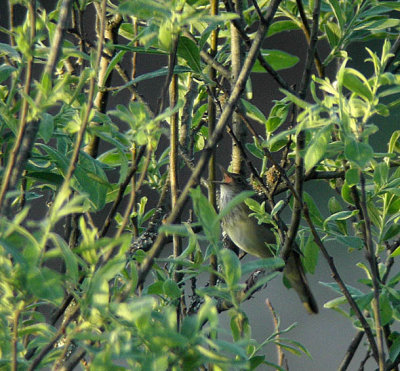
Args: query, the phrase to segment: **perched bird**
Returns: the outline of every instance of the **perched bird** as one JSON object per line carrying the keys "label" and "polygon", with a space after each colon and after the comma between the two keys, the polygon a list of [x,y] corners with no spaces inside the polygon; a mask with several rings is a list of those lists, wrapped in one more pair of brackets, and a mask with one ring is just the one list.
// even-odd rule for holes
{"label": "perched bird", "polygon": [[[271,225],[265,224],[258,224],[257,219],[248,215],[252,212],[244,202],[231,209],[227,215],[222,218],[222,228],[235,245],[247,253],[262,258],[272,257],[272,253],[266,244],[272,244],[276,242],[275,236],[271,229]],[[303,304],[309,313],[318,313],[318,306],[309,287],[301,261],[299,252],[294,250],[287,261],[283,273],[299,296]],[[247,184],[240,175],[230,173],[223,170],[224,174],[224,179],[220,183],[219,209],[223,210],[232,199],[241,192],[249,189]]]}

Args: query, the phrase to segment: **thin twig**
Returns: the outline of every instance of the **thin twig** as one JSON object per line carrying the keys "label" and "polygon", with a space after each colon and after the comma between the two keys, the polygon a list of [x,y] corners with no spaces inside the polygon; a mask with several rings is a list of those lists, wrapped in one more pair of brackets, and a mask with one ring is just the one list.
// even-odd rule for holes
{"label": "thin twig", "polygon": [[360,343],[365,333],[364,331],[358,331],[351,342],[341,363],[338,369],[338,371],[346,371]]}
{"label": "thin twig", "polygon": [[[244,58],[244,54],[243,45],[238,28],[235,27],[235,24],[239,24],[241,29],[243,29],[243,18],[242,9],[243,5],[241,0],[233,0],[232,4],[233,6],[233,11],[238,15],[239,19],[235,19],[235,23],[231,21],[230,31],[231,41],[230,39],[231,57],[231,68],[232,72],[231,89],[232,90],[239,75]],[[232,128],[233,132],[240,143],[244,142],[246,133],[240,117],[236,112],[233,112],[232,119]],[[232,141],[231,166],[233,173],[240,174],[242,167],[242,159],[240,151],[235,142],[236,141]]]}
{"label": "thin twig", "polygon": [[113,204],[108,214],[101,230],[98,237],[104,237],[106,234],[116,213],[117,209],[121,202],[124,195],[126,189],[129,183],[136,172],[138,168],[138,165],[143,155],[145,150],[145,146],[142,146],[139,151],[136,157],[135,156],[135,161],[132,165],[126,177],[119,187],[118,192]]}
{"label": "thin twig", "polygon": [[40,363],[48,353],[52,350],[54,346],[57,342],[64,334],[66,329],[69,324],[75,317],[79,310],[80,306],[76,303],[73,309],[69,312],[67,317],[64,319],[62,324],[56,333],[50,341],[43,347],[41,351],[36,358],[34,358],[28,369],[28,371],[34,370]]}
{"label": "thin twig", "polygon": [[[303,27],[302,28],[306,38],[306,39],[309,45],[310,44],[311,40],[310,30],[307,18],[304,9],[303,5],[302,0],[296,0],[296,4],[297,4],[301,20],[302,20]],[[319,77],[323,78],[325,74],[324,71],[324,67],[318,54],[317,50],[316,49],[314,59],[315,57],[315,65],[317,69]]]}
{"label": "thin twig", "polygon": [[[213,150],[210,157],[208,165],[208,199],[213,207],[216,208],[216,190],[214,180],[215,182],[215,151]],[[216,119],[216,105],[214,97],[216,96],[216,88],[212,86],[209,89],[210,93],[208,96],[208,125],[209,135],[212,135],[215,129]],[[212,270],[210,274],[210,285],[215,286],[217,282],[217,275],[215,274],[218,264],[216,255],[212,254],[210,257],[210,263]],[[218,27],[212,31],[211,36],[210,54],[213,59],[217,53],[218,45]],[[211,0],[210,16],[216,16],[218,13],[219,0]],[[216,82],[216,69],[211,66],[209,73],[209,79]]]}
{"label": "thin twig", "polygon": [[[289,258],[292,248],[300,223],[303,206],[302,200],[304,179],[304,160],[302,154],[305,144],[305,134],[302,129],[297,135],[296,146],[295,173],[295,188],[297,195],[294,199],[292,216],[289,231],[288,231],[286,240],[281,252],[281,256],[285,261]],[[314,4],[313,15],[313,26],[311,35],[311,39],[308,52],[300,90],[300,97],[304,99],[309,86],[312,65],[314,58],[317,39],[317,35],[319,27],[319,19],[321,0],[316,0]]]}
{"label": "thin twig", "polygon": [[[36,119],[29,123],[26,133],[22,139],[15,163],[11,170],[11,175],[7,178],[3,178],[0,194],[0,212],[4,211],[4,198],[7,191],[14,188],[18,182],[27,160],[29,156],[39,128],[39,121]],[[67,23],[72,0],[63,0],[59,12],[59,19],[54,34],[53,41],[47,61],[42,74],[42,79],[47,78],[51,80],[57,62]],[[42,103],[43,91],[39,88],[35,101],[35,106],[40,107]]]}
{"label": "thin twig", "polygon": [[[113,44],[117,44],[118,30],[122,22],[122,16],[117,13],[111,19],[107,20],[105,12],[104,13],[103,8],[97,5],[96,8],[97,14],[97,18],[100,22],[100,28],[98,36],[98,48],[97,52],[101,56],[96,69],[98,73],[96,72],[98,88],[93,104],[99,112],[105,113],[108,96],[108,91],[106,88],[110,86],[112,77],[112,71],[108,76],[106,80],[106,73],[111,60],[116,50],[106,47],[107,41],[111,41]],[[99,137],[94,134],[85,147],[85,151],[91,156],[95,158],[97,157],[99,142]],[[101,45],[102,49],[99,49],[99,45]]]}
{"label": "thin twig", "polygon": [[[15,142],[14,146],[10,154],[5,171],[4,173],[0,191],[0,211],[3,211],[3,205],[7,191],[11,186],[11,178],[16,162],[17,156],[21,148],[24,136],[26,135],[27,119],[29,104],[27,97],[30,96],[33,65],[33,58],[35,46],[36,22],[36,15],[35,2],[28,2],[28,13],[30,20],[30,31],[29,38],[30,54],[28,57],[26,68],[24,85],[21,108],[20,112],[19,127],[18,133]],[[6,205],[9,204],[7,201]]]}
{"label": "thin twig", "polygon": [[337,270],[333,258],[329,254],[326,249],[318,234],[309,214],[309,212],[307,204],[304,204],[304,216],[311,230],[315,242],[321,251],[328,264],[331,271],[333,279],[338,283],[340,289],[354,311],[364,330],[366,334],[370,344],[373,354],[373,355],[377,362],[379,358],[377,345],[371,329],[369,325],[357,304],[351,295],[342,279]]}
{"label": "thin twig", "polygon": [[273,306],[269,299],[267,298],[266,300],[266,304],[270,311],[273,320],[275,332],[277,334],[275,337],[276,341],[277,354],[278,362],[277,364],[281,367],[283,367],[283,365],[285,358],[282,348],[279,343],[280,342],[279,327],[279,319]]}
{"label": "thin twig", "polygon": [[19,320],[21,312],[21,309],[17,309],[14,314],[13,320],[13,324],[12,345],[12,371],[17,371],[18,367],[18,330]]}
{"label": "thin twig", "polygon": [[369,262],[371,270],[374,299],[372,302],[372,307],[374,314],[375,324],[377,337],[377,341],[379,361],[379,367],[380,371],[385,370],[385,355],[384,348],[383,331],[380,312],[380,306],[379,302],[380,294],[380,277],[375,254],[372,238],[371,223],[368,212],[366,202],[365,179],[364,175],[360,170],[361,198],[360,206],[363,216],[363,232],[364,242],[367,250],[366,255],[367,261]]}

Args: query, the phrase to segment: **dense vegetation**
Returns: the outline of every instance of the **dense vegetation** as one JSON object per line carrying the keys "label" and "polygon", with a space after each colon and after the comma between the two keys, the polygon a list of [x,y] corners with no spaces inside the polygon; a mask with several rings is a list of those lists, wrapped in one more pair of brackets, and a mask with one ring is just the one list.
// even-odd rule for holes
{"label": "dense vegetation", "polygon": [[[8,0],[9,25],[0,29],[7,42],[0,44],[0,142],[1,146],[0,229],[0,367],[15,370],[43,368],[71,370],[82,360],[92,370],[254,369],[268,365],[285,370],[284,352],[308,355],[306,347],[290,338],[290,328],[282,330],[276,313],[276,330],[259,343],[253,339],[247,315],[240,305],[278,275],[297,239],[306,271],[313,274],[320,254],[328,263],[335,282],[327,284],[338,296],[324,305],[343,314],[358,332],[339,368],[345,370],[359,346],[380,370],[395,369],[400,361],[400,334],[394,330],[400,319],[399,269],[392,269],[400,253],[399,243],[400,190],[400,132],[392,114],[400,102],[399,51],[399,1],[356,0],[125,0],[59,0],[49,13],[38,1]],[[224,135],[232,138],[231,172],[248,174],[264,202],[246,201],[260,221],[273,224],[277,235],[276,257],[243,264],[234,250],[223,247],[215,190],[217,147]],[[349,286],[342,279],[325,243],[334,240],[344,250],[365,250],[365,259],[358,264],[362,290]],[[263,93],[252,89],[250,73],[269,74],[277,84],[272,109],[253,104],[252,97]],[[307,49],[302,57],[264,47],[264,41],[286,33],[305,40]],[[302,190],[306,181],[328,183],[336,195],[326,200],[330,215],[324,217],[312,196]],[[369,140],[380,133],[377,117],[392,131],[385,153],[375,151]],[[350,66],[354,43],[367,53],[368,74]],[[137,57],[161,60],[164,66],[147,73],[137,73]],[[141,83],[162,77],[164,87],[147,97],[140,94]],[[296,86],[288,84],[284,71],[301,66]],[[266,358],[264,346],[271,344],[279,349],[279,360]],[[221,311],[229,311],[230,329],[223,328],[218,320]],[[279,215],[290,210],[291,219],[287,227]],[[234,200],[232,206],[250,196],[246,192]],[[117,95],[121,104],[108,104]],[[206,286],[198,277],[209,277]],[[371,40],[378,49],[369,48]]]}

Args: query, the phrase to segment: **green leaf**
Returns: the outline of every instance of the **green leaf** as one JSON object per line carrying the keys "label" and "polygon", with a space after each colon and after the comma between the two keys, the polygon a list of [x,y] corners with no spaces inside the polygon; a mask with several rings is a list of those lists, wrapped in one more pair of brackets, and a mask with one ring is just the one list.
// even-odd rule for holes
{"label": "green leaf", "polygon": [[337,46],[340,40],[341,34],[341,30],[339,26],[336,23],[332,22],[327,22],[324,28],[331,48],[333,48]]}
{"label": "green leaf", "polygon": [[345,30],[346,29],[345,22],[345,16],[340,6],[340,4],[338,0],[328,0],[328,1],[335,16],[337,20],[341,30]]}
{"label": "green leaf", "polygon": [[55,233],[50,233],[50,237],[53,241],[55,245],[61,252],[65,262],[67,275],[71,277],[72,284],[78,283],[79,275],[78,264],[76,256],[74,254],[65,241],[62,237]]}
{"label": "green leaf", "polygon": [[318,263],[319,249],[318,245],[316,244],[311,235],[310,235],[304,247],[303,251],[302,262],[306,271],[312,273],[310,274],[315,274],[315,269]]}
{"label": "green leaf", "polygon": [[374,152],[372,148],[369,144],[363,142],[359,142],[354,140],[348,140],[345,146],[344,153],[346,158],[357,165],[362,169],[364,169],[368,163],[372,160]]}
{"label": "green leaf", "polygon": [[358,214],[358,210],[355,210],[351,211],[341,211],[332,215],[325,219],[323,226],[325,230],[326,229],[329,222],[341,220],[346,220]]}
{"label": "green leaf", "polygon": [[[168,74],[168,68],[164,67],[158,70],[143,74],[137,77],[124,85],[114,92],[117,94],[130,86],[146,80],[155,78],[165,76]],[[174,67],[174,74],[178,74],[192,72],[191,68],[184,66],[180,66],[178,65]]]}
{"label": "green leaf", "polygon": [[226,206],[222,211],[221,209],[218,216],[218,220],[220,220],[229,213],[232,209],[233,208],[238,205],[245,201],[247,199],[253,196],[256,193],[253,191],[243,191],[234,197]]}
{"label": "green leaf", "polygon": [[50,141],[51,137],[52,138],[55,126],[54,123],[54,117],[51,115],[47,113],[43,113],[42,118],[40,122],[39,129],[39,134],[46,144]]}
{"label": "green leaf", "polygon": [[337,235],[336,234],[335,239],[341,243],[345,246],[351,248],[351,249],[360,250],[363,248],[364,244],[361,238],[352,236]]}
{"label": "green leaf", "polygon": [[164,294],[172,299],[176,299],[180,297],[181,297],[182,293],[181,290],[176,282],[170,279],[167,279],[163,284],[163,288]]}
{"label": "green leaf", "polygon": [[264,115],[259,108],[251,103],[244,99],[241,100],[241,101],[245,109],[247,115],[252,119],[256,121],[261,124],[266,125],[267,121],[266,117]]}
{"label": "green leaf", "polygon": [[392,134],[390,140],[389,139],[388,151],[389,153],[400,152],[400,143],[398,143],[398,141],[400,137],[400,130],[395,130]]}
{"label": "green leaf", "polygon": [[195,73],[201,73],[200,53],[199,49],[195,43],[190,39],[186,37],[182,36],[179,39],[177,52],[179,57],[181,57],[187,62],[188,66],[192,68]]}
{"label": "green leaf", "polygon": [[328,125],[317,131],[308,146],[304,159],[306,172],[310,171],[323,157],[326,151],[329,141],[330,143],[330,138],[332,129],[332,125]]}
{"label": "green leaf", "polygon": [[248,274],[258,269],[264,269],[268,271],[277,270],[284,267],[285,266],[284,262],[281,258],[277,257],[276,257],[271,258],[259,259],[249,261],[242,265],[242,274]]}
{"label": "green leaf", "polygon": [[354,69],[350,68],[345,68],[343,72],[343,85],[351,91],[359,95],[367,100],[371,102],[373,99],[372,92],[365,78],[361,73]]}
{"label": "green leaf", "polygon": [[126,260],[118,256],[108,261],[105,265],[96,271],[92,278],[88,292],[88,297],[92,306],[104,309],[104,307],[108,305],[109,301],[109,286],[108,282],[123,270],[126,264]]}
{"label": "green leaf", "polygon": [[287,102],[285,98],[283,100],[275,102],[275,103],[271,110],[267,120],[266,127],[267,132],[270,133],[274,132],[277,129],[284,123],[287,117],[289,110],[290,106]]}
{"label": "green leaf", "polygon": [[347,184],[351,187],[360,183],[360,177],[358,169],[352,168],[345,172],[345,179]]}
{"label": "green leaf", "polygon": [[16,68],[8,65],[3,64],[3,65],[0,66],[0,84],[4,81],[8,79],[15,70],[16,72]]}
{"label": "green leaf", "polygon": [[389,174],[389,169],[388,165],[384,162],[380,162],[382,163],[377,164],[374,169],[374,182],[378,187],[382,187],[387,183]]}
{"label": "green leaf", "polygon": [[16,49],[8,44],[2,43],[0,43],[0,56],[5,54],[12,58],[16,60],[20,60],[20,55]]}
{"label": "green leaf", "polygon": [[299,29],[298,25],[294,22],[290,20],[282,20],[280,21],[276,21],[272,23],[268,30],[267,37],[270,37],[278,33],[292,30],[297,29]]}
{"label": "green leaf", "polygon": [[395,339],[390,347],[389,354],[390,359],[393,363],[397,359],[400,354],[400,337],[398,333],[397,332]]}
{"label": "green leaf", "polygon": [[219,241],[220,237],[220,226],[216,211],[212,206],[208,200],[202,193],[200,187],[195,188],[197,189],[193,189],[189,192],[193,201],[194,209],[195,213],[199,219],[199,220],[208,239],[211,243],[215,244]]}
{"label": "green leaf", "polygon": [[228,287],[234,287],[238,284],[242,274],[241,269],[241,265],[239,259],[235,253],[231,250],[227,249],[222,249],[220,252],[220,260],[222,264],[225,282],[227,283]]}
{"label": "green leaf", "polygon": [[131,15],[139,18],[146,19],[150,19],[153,17],[166,18],[170,18],[171,14],[169,7],[164,4],[154,0],[128,0],[119,5],[119,12],[124,15]]}
{"label": "green leaf", "polygon": [[393,320],[393,312],[390,301],[387,295],[383,294],[379,297],[380,312],[381,316],[382,327],[389,323]]}
{"label": "green leaf", "polygon": [[60,305],[64,296],[64,291],[62,285],[61,275],[57,272],[46,267],[39,268],[35,267],[32,267],[27,274],[27,280],[26,282],[28,290],[32,292],[37,299],[48,301],[56,305]]}
{"label": "green leaf", "polygon": [[313,222],[316,226],[321,227],[324,221],[324,219],[316,203],[313,198],[308,192],[303,192],[304,201],[307,205],[310,213],[311,218]]}
{"label": "green leaf", "polygon": [[[267,62],[274,70],[278,71],[284,69],[290,68],[296,65],[299,61],[298,57],[285,52],[280,50],[267,49],[263,49],[261,52],[262,55]],[[264,68],[257,59],[252,70],[253,73],[262,73],[266,72]]]}

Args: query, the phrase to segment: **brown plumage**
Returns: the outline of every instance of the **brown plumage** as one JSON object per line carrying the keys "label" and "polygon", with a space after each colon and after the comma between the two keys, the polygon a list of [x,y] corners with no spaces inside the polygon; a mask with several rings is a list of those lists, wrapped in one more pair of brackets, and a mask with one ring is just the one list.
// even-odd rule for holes
{"label": "brown plumage", "polygon": [[[232,208],[232,209],[222,220],[222,227],[234,244],[249,254],[262,258],[272,257],[272,253],[266,244],[272,244],[276,242],[275,235],[271,230],[271,226],[264,224],[259,225],[255,218],[248,216],[252,212],[244,202]],[[293,288],[297,293],[308,312],[313,313],[318,313],[318,306],[309,287],[298,251],[293,251],[287,261],[283,272]],[[224,180],[220,184],[220,190],[219,207],[221,211],[237,194],[248,189],[246,182],[238,175],[229,173],[224,171]]]}

